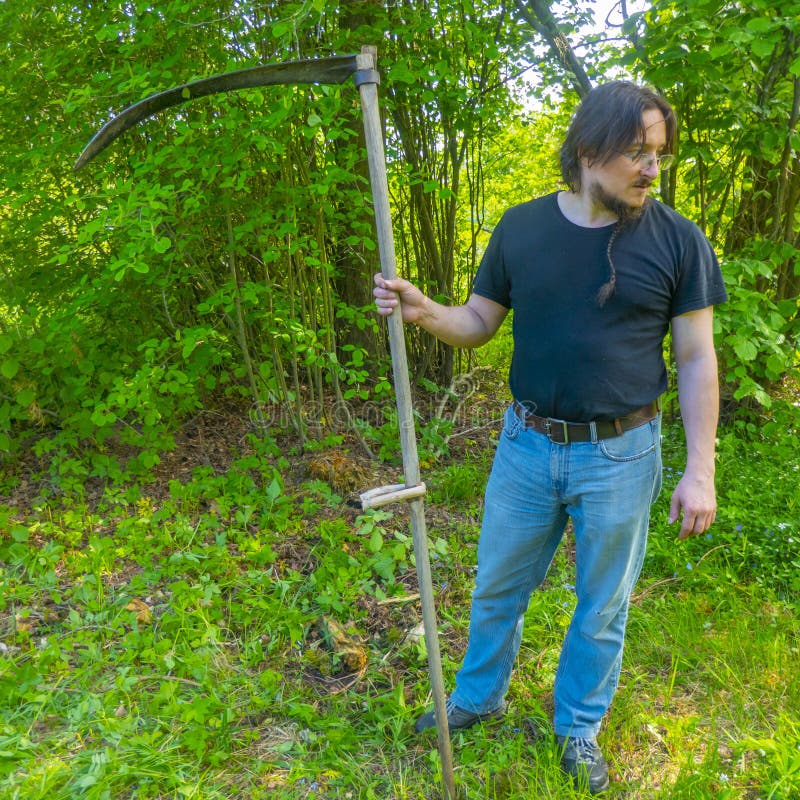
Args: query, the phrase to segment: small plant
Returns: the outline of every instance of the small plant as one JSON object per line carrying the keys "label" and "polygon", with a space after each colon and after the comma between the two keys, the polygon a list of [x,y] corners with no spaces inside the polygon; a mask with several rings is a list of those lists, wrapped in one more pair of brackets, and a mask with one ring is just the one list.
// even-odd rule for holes
{"label": "small plant", "polygon": [[487,478],[484,469],[474,464],[463,463],[449,465],[439,472],[435,480],[430,482],[434,485],[434,497],[440,502],[451,504],[472,504],[482,499]]}

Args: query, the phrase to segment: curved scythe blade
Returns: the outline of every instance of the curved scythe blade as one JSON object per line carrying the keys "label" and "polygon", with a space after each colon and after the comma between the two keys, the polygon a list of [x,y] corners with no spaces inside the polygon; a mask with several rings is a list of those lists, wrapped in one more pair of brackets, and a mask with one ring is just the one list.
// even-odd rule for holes
{"label": "curved scythe blade", "polygon": [[341,84],[357,70],[355,54],[324,58],[263,65],[222,74],[182,85],[153,95],[129,107],[105,124],[89,142],[72,168],[77,171],[103,150],[124,132],[141,121],[164,109],[190,101],[196,98],[217,93],[269,85],[290,84],[318,84],[322,83]]}

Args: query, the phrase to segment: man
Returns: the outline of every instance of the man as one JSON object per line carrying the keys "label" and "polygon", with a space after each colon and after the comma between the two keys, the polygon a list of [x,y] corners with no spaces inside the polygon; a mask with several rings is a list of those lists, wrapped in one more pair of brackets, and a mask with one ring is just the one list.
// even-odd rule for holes
{"label": "man", "polygon": [[[680,538],[705,532],[715,519],[714,455],[718,408],[717,368],[712,335],[712,306],[727,299],[719,268],[709,242],[695,225],[647,195],[652,183],[671,160],[677,131],[674,112],[666,101],[647,88],[619,80],[593,89],[578,108],[561,149],[562,175],[569,188],[507,210],[493,233],[466,304],[449,308],[433,301],[404,279],[389,281],[375,275],[377,311],[389,315],[400,302],[404,321],[418,324],[452,346],[476,347],[490,340],[512,308],[514,352],[509,375],[514,402],[508,409],[487,488],[467,652],[447,707],[451,730],[501,715],[530,594],[543,580],[570,517],[576,542],[576,610],[565,638],[555,680],[554,729],[562,750],[562,767],[577,780],[582,774],[594,794],[608,787],[608,768],[595,738],[617,687],[630,594],[643,563],[650,507],[661,489],[659,397],[668,386],[662,344],[670,325],[678,375],[679,400],[687,442],[687,465],[671,499],[669,522],[681,519]],[[416,722],[417,731],[436,726],[430,710]]]}

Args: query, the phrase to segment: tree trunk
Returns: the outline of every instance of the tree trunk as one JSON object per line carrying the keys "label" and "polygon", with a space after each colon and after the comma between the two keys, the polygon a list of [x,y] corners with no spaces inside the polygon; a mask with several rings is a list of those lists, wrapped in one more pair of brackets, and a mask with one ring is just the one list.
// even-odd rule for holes
{"label": "tree trunk", "polygon": [[[329,249],[335,272],[333,283],[336,294],[343,303],[354,308],[363,308],[372,304],[373,275],[381,270],[377,247],[368,248],[363,243],[351,244],[344,241],[350,232],[365,231],[365,236],[374,242],[374,221],[370,203],[363,202],[357,209],[341,207],[341,218],[351,220],[352,231],[339,230],[339,240],[330,242]],[[340,7],[340,24],[347,48],[353,52],[359,52],[361,45],[377,43],[382,34],[376,32],[376,20],[381,7],[381,0],[349,0]],[[363,349],[372,356],[381,360],[388,353],[384,336],[375,334],[370,326],[360,326],[352,321],[337,320],[336,325],[340,359],[344,362],[350,359],[343,347],[354,347]],[[345,127],[357,133],[359,147],[364,156],[353,169],[363,192],[367,192],[370,183],[363,124],[358,103],[344,106]],[[340,139],[335,145],[335,152],[344,154],[353,146],[348,142]],[[375,41],[355,41],[360,32]],[[380,51],[378,65],[380,70]]]}

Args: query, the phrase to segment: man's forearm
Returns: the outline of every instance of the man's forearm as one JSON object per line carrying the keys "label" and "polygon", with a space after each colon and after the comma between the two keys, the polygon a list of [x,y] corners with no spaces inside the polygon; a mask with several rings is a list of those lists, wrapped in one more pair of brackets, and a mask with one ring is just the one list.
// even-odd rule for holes
{"label": "man's forearm", "polygon": [[678,371],[678,392],[687,445],[687,459],[684,473],[672,494],[669,519],[671,523],[682,517],[680,538],[704,533],[715,520],[717,506],[714,482],[716,433],[719,413],[719,394],[716,357],[713,340],[713,310],[709,307],[675,317],[672,322],[673,345]]}
{"label": "man's forearm", "polygon": [[489,341],[495,332],[488,329],[483,317],[473,308],[467,304],[459,306],[446,306],[435,301],[428,299],[423,311],[417,324],[445,343],[454,347],[469,348],[477,347]]}
{"label": "man's forearm", "polygon": [[713,479],[715,468],[714,460],[716,436],[719,414],[719,392],[716,357],[713,351],[688,362],[679,367],[678,376],[679,400],[687,445],[687,455],[686,472],[705,479]]}
{"label": "man's forearm", "polygon": [[431,299],[405,279],[386,279],[378,272],[374,277],[375,284],[374,293],[378,314],[389,315],[401,306],[403,322],[420,326],[447,344],[458,347],[469,348],[480,346],[492,338],[508,314],[508,309],[499,303],[477,294],[472,294],[465,304],[456,306],[446,306]]}

